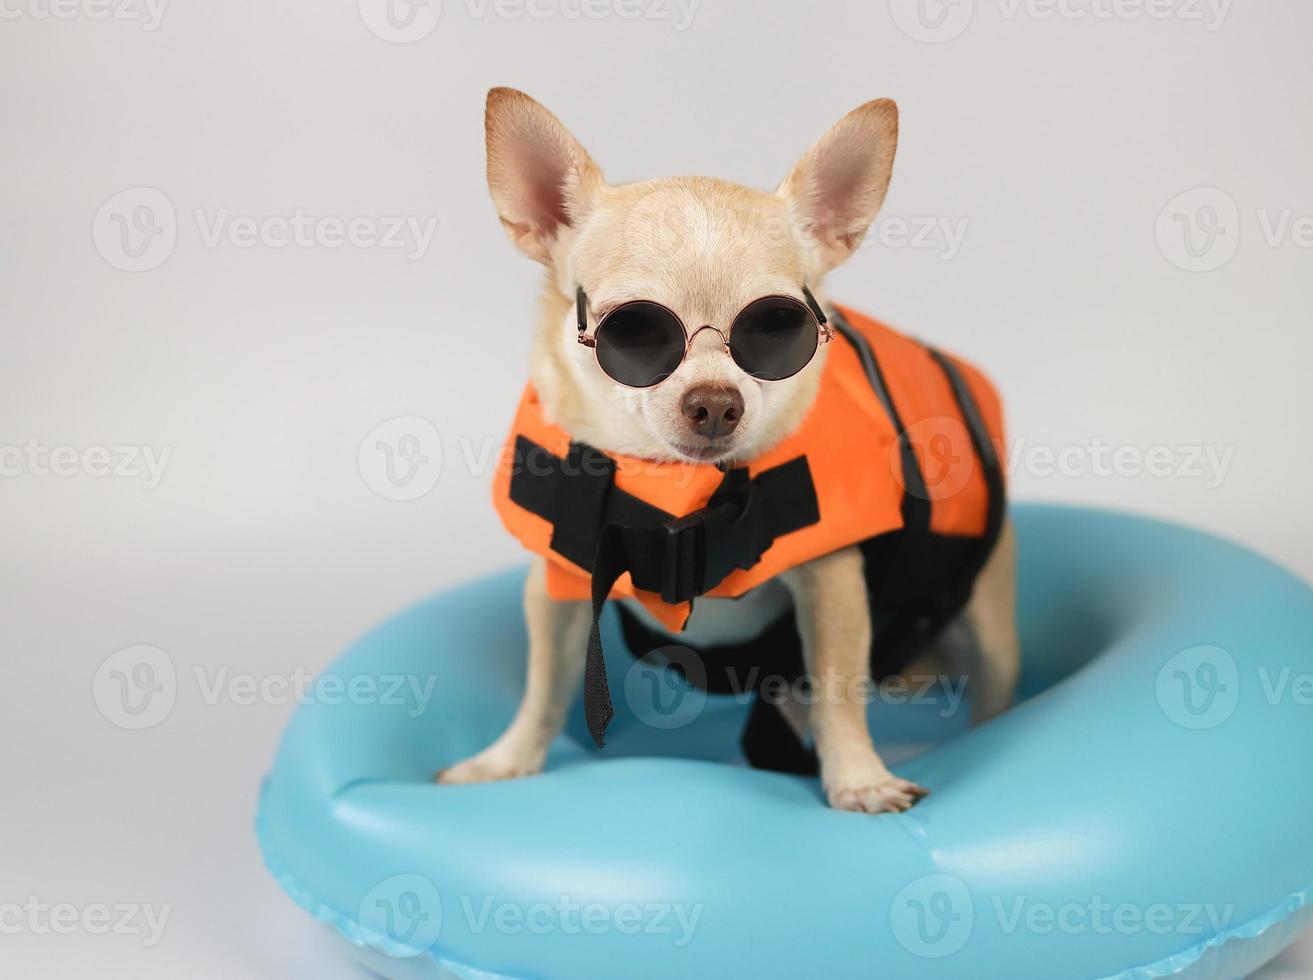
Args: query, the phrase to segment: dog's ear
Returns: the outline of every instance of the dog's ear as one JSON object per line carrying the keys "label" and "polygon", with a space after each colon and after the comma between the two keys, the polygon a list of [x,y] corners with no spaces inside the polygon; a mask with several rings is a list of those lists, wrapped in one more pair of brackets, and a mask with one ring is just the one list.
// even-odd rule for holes
{"label": "dog's ear", "polygon": [[861,105],[834,124],[802,158],[776,192],[789,202],[796,220],[801,223],[816,246],[822,273],[842,263],[857,248],[884,200],[892,170],[898,134],[898,112],[895,102],[884,98]]}
{"label": "dog's ear", "polygon": [[554,245],[586,216],[604,182],[600,171],[584,149],[551,112],[529,96],[512,88],[494,88],[488,92],[485,115],[488,183],[499,216],[513,242],[530,257],[550,266]]}

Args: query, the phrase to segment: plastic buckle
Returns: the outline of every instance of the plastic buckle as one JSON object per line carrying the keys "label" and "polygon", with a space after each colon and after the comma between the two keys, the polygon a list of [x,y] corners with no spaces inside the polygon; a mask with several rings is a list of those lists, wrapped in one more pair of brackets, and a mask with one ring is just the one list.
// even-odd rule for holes
{"label": "plastic buckle", "polygon": [[703,519],[704,509],[667,523],[664,527],[666,532],[664,563],[661,590],[662,601],[672,604],[682,604],[702,593],[700,572],[704,563],[705,547],[705,530]]}
{"label": "plastic buckle", "polygon": [[664,570],[661,595],[668,604],[686,602],[714,588],[736,569],[747,569],[755,565],[771,542],[762,525],[762,510],[755,488],[710,505],[665,525],[667,533]]}

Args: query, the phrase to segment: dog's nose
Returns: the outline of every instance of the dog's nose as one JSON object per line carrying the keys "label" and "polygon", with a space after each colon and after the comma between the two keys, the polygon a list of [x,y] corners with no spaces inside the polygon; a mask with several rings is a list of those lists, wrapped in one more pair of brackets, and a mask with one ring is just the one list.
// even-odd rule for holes
{"label": "dog's nose", "polygon": [[686,391],[682,401],[682,409],[691,430],[698,435],[710,438],[726,435],[736,428],[743,414],[744,406],[741,394],[734,388],[699,386]]}

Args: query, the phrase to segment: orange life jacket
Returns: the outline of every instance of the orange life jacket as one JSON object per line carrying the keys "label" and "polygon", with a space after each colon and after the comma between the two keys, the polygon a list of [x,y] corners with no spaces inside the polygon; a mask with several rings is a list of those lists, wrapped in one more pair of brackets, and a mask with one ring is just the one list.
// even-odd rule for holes
{"label": "orange life jacket", "polygon": [[[635,598],[671,633],[683,629],[697,596],[736,598],[793,567],[851,545],[863,546],[876,629],[889,647],[891,632],[916,633],[939,627],[961,608],[999,532],[1005,500],[998,448],[1003,438],[1001,405],[993,387],[978,370],[854,311],[839,306],[830,320],[836,331],[813,406],[796,432],[745,466],[727,471],[714,465],[660,462],[602,452],[580,443],[546,418],[533,386],[525,389],[495,482],[494,503],[504,523],[526,548],[547,558],[547,586],[553,598],[593,600],[595,620],[606,598]],[[591,730],[599,745],[611,710],[595,622],[585,692]],[[632,643],[638,627],[626,616],[626,634]]]}

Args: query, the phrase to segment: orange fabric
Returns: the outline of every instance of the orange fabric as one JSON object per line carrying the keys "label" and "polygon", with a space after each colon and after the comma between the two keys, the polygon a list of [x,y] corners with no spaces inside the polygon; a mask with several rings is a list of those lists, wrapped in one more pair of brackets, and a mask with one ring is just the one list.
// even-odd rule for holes
{"label": "orange fabric", "polygon": [[[901,502],[904,494],[897,433],[868,380],[856,350],[839,334],[830,346],[817,400],[796,433],[748,465],[751,476],[805,454],[814,480],[821,518],[818,523],[780,537],[752,569],[734,571],[707,596],[734,598],[793,567],[901,526]],[[946,376],[922,345],[874,320],[842,307],[847,322],[871,343],[895,405],[920,460],[931,504],[931,531],[944,535],[977,537],[985,532],[988,498],[986,483]],[[557,599],[590,599],[590,574],[550,549],[552,524],[510,501],[511,463],[516,436],[524,436],[558,456],[566,456],[571,436],[545,419],[536,391],[529,385],[524,393],[494,481],[494,503],[506,527],[531,551],[548,557],[547,590]],[[714,465],[666,463],[616,455],[616,486],[665,511],[681,517],[706,505],[724,476]],[[1003,440],[1001,407],[996,393],[982,373],[954,357],[1000,452]],[[636,598],[671,631],[681,631],[689,615],[689,604],[669,605],[656,594],[634,588],[627,574],[618,581],[610,597]]]}

